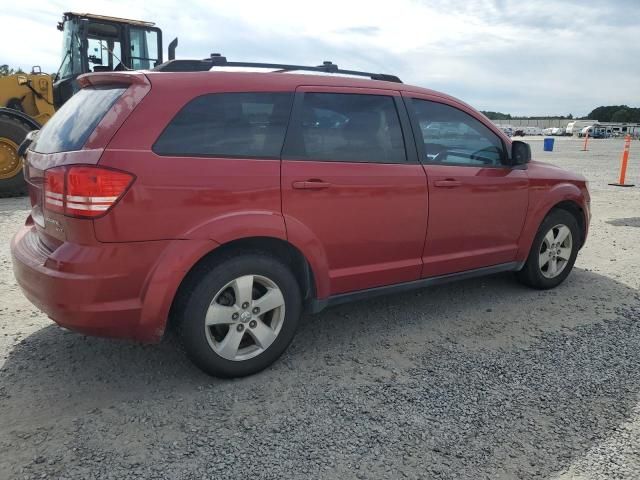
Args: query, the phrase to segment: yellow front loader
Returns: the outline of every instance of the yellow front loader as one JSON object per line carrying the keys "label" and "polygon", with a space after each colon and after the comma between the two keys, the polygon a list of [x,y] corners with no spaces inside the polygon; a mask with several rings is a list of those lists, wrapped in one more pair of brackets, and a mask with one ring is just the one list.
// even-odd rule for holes
{"label": "yellow front loader", "polygon": [[7,76],[0,76],[0,128],[0,197],[18,195],[25,192],[25,184],[22,174],[22,163],[17,153],[18,146],[22,142],[29,131],[40,128],[55,112],[53,97],[53,80],[51,76],[40,72],[35,67],[31,74],[15,74]]}
{"label": "yellow front loader", "polygon": [[[83,13],[66,12],[58,26],[63,36],[60,67],[54,75],[43,74],[37,66],[28,74],[16,74],[0,77],[0,197],[20,195],[26,192],[26,186],[22,172],[22,160],[18,154],[18,148],[30,131],[40,129],[52,116],[58,108],[78,90],[77,77],[83,73],[151,69],[163,62],[162,31],[150,22]],[[169,61],[175,58],[176,38],[169,45]]]}

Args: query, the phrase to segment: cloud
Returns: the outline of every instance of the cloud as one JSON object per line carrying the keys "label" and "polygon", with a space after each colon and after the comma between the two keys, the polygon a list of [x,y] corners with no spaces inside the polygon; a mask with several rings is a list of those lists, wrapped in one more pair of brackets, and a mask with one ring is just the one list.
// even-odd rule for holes
{"label": "cloud", "polygon": [[380,28],[376,26],[356,26],[340,30],[338,33],[345,34],[351,34],[372,35],[377,34],[380,30]]}
{"label": "cloud", "polygon": [[318,64],[328,59],[345,68],[396,74],[406,82],[447,92],[479,108],[521,114],[585,114],[598,105],[609,104],[640,105],[640,62],[635,61],[640,20],[640,1],[626,0],[605,3],[585,0],[525,2],[512,0],[451,2],[444,0],[396,0],[391,8],[380,8],[371,2],[334,0],[311,4],[289,1],[212,2],[203,0],[183,0],[180,4],[167,0],[150,3],[112,0],[82,1],[77,0],[40,2],[25,0],[4,7],[5,25],[0,34],[0,62],[24,68],[38,63],[46,71],[55,71],[59,65],[61,37],[55,26],[63,11],[74,10],[155,21],[164,31],[165,46],[174,36],[179,37],[178,57],[203,58],[216,51],[233,60]]}

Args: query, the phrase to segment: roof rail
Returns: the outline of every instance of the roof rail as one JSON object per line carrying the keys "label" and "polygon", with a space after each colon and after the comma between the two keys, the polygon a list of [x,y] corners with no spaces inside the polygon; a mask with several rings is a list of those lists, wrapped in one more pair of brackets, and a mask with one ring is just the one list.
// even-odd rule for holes
{"label": "roof rail", "polygon": [[329,61],[324,61],[322,65],[316,66],[309,66],[271,63],[235,62],[229,61],[218,53],[213,53],[210,57],[200,60],[170,60],[155,67],[153,71],[172,72],[192,72],[207,71],[214,67],[222,66],[227,67],[245,67],[275,69],[278,72],[305,71],[342,74],[367,77],[372,79],[399,83],[403,82],[395,75],[347,70],[339,69],[337,65]]}

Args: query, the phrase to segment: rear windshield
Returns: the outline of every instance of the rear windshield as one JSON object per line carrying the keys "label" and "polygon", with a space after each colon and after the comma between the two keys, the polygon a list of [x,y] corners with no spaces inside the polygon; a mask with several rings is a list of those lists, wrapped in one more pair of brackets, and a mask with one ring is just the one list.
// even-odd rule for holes
{"label": "rear windshield", "polygon": [[36,143],[31,148],[35,151],[44,154],[68,151],[79,150],[83,147],[88,138],[100,121],[126,89],[125,87],[100,86],[85,88],[79,91],[68,100],[43,127],[38,135]]}

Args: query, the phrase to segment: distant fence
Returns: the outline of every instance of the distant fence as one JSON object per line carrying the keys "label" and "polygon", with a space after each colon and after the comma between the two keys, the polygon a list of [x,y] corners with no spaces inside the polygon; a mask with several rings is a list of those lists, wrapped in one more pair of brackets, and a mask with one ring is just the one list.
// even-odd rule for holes
{"label": "distant fence", "polygon": [[509,125],[515,127],[525,126],[534,127],[538,127],[542,129],[549,128],[557,127],[561,127],[566,128],[568,123],[574,121],[570,119],[556,119],[550,118],[548,119],[518,119],[492,120],[493,124],[504,125]]}

